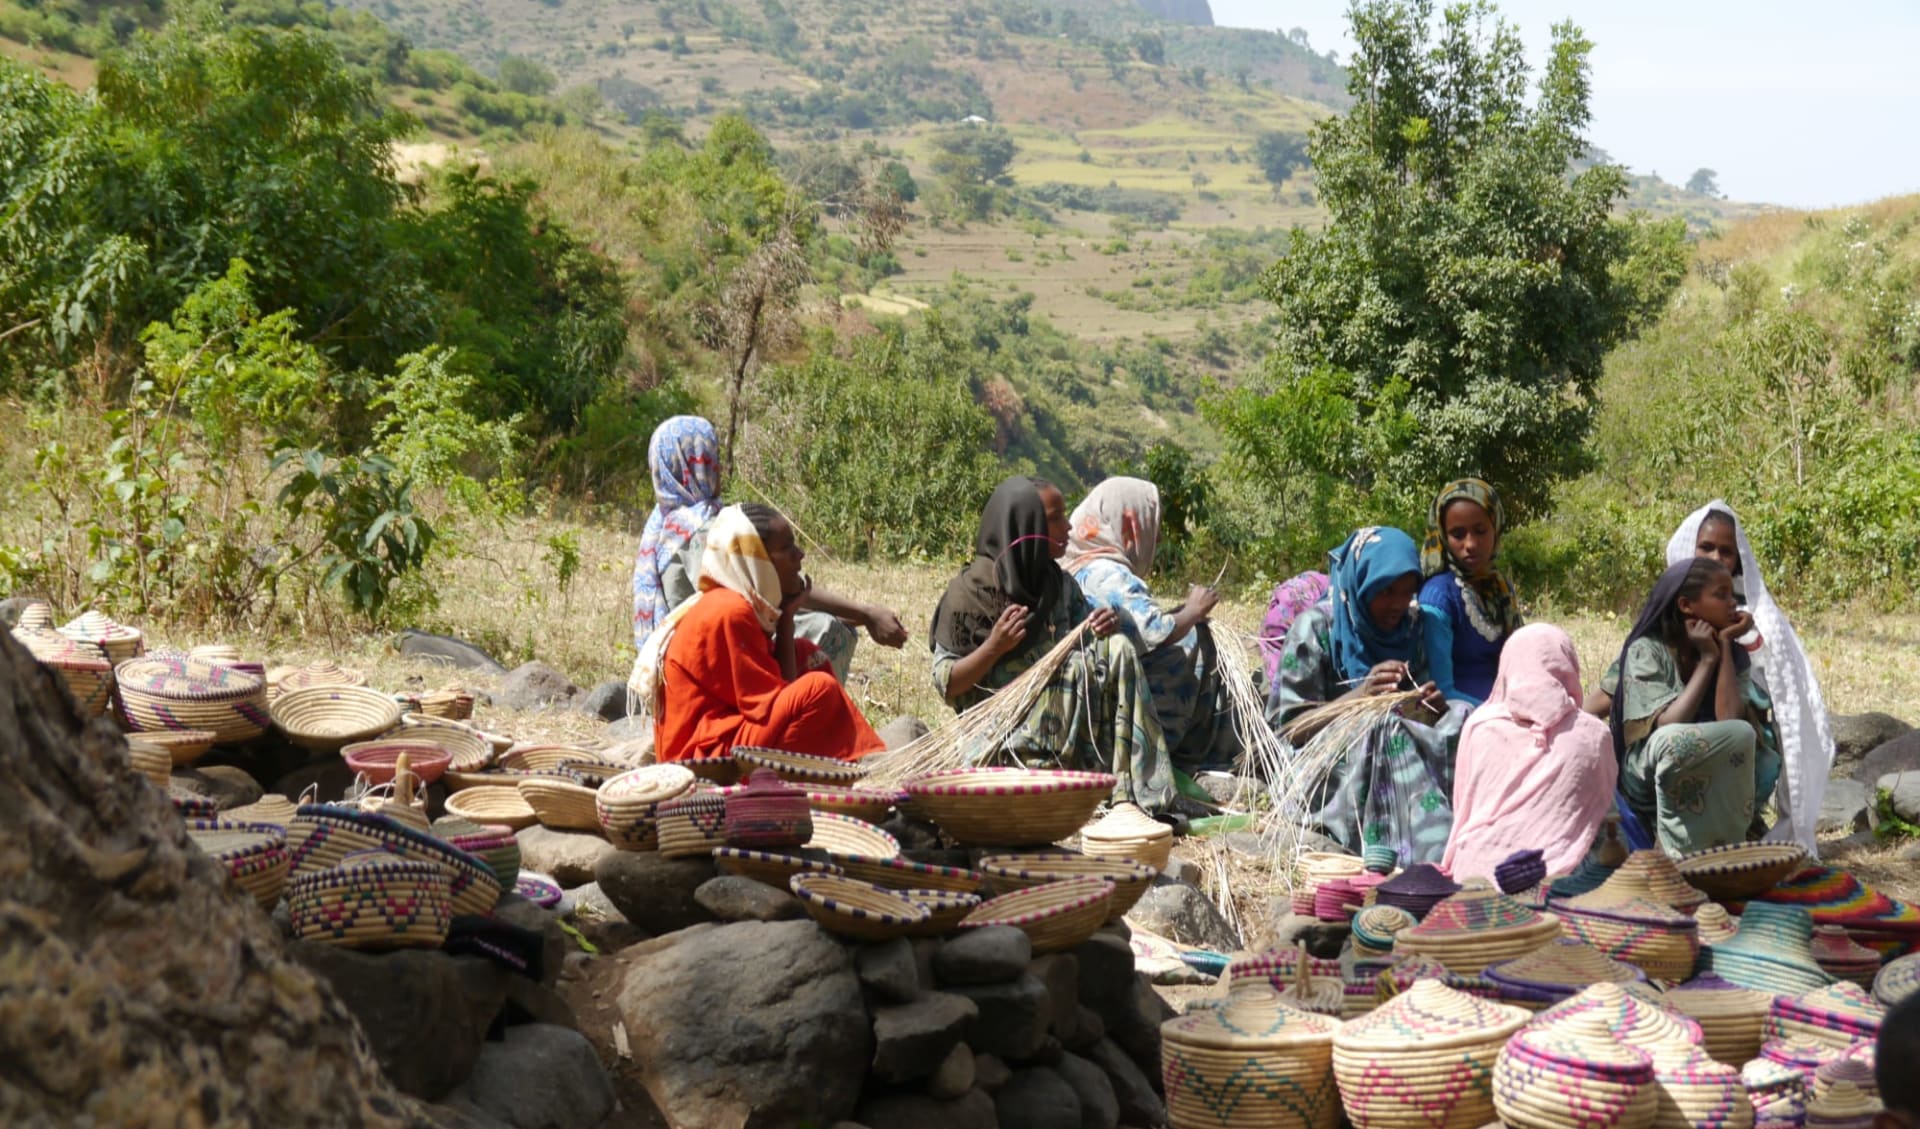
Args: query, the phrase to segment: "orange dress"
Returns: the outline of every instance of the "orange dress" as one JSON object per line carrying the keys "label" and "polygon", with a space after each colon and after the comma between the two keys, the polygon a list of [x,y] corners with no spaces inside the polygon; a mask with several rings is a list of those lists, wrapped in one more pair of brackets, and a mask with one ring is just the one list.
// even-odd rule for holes
{"label": "orange dress", "polygon": [[[829,670],[811,668],[790,683],[784,678],[772,646],[747,600],[729,589],[715,588],[704,592],[678,623],[663,655],[661,710],[656,725],[656,754],[663,763],[721,755],[737,745],[766,747],[851,761],[886,747]],[[797,653],[803,668],[825,658],[801,640]]]}

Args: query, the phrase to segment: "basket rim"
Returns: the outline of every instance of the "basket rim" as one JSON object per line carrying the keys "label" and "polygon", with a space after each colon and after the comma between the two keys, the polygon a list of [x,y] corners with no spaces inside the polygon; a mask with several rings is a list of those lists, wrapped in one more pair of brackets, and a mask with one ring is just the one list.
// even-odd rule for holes
{"label": "basket rim", "polygon": [[768,747],[740,745],[729,749],[729,756],[735,761],[770,769],[778,774],[782,768],[798,773],[812,773],[827,779],[835,779],[851,782],[864,778],[867,771],[859,762]]}
{"label": "basket rim", "polygon": [[[1111,880],[1088,876],[1080,876],[1027,888],[998,896],[983,902],[960,923],[962,928],[978,928],[994,925],[1025,926],[1087,908],[1111,899],[1116,887]],[[1036,908],[1025,908],[1031,903],[1038,903]]]}
{"label": "basket rim", "polygon": [[613,811],[661,803],[678,797],[693,788],[697,778],[692,771],[677,763],[668,762],[635,767],[609,778],[596,790],[600,801]]}
{"label": "basket rim", "polygon": [[829,854],[845,857],[873,857],[869,851],[838,851],[819,841],[822,827],[833,828],[857,841],[863,840],[872,845],[892,848],[892,857],[898,857],[901,849],[898,839],[870,822],[836,812],[813,810],[810,816],[814,831],[802,845],[803,849],[826,850]]}
{"label": "basket rim", "polygon": [[[975,871],[994,877],[1053,881],[1065,878],[1100,876],[1108,878],[1117,887],[1151,881],[1161,871],[1144,863],[1124,858],[1104,858],[1054,851],[1023,855],[988,855],[981,858]],[[1046,865],[1018,866],[996,863],[995,859],[1015,859],[1038,863],[1066,864],[1067,869],[1055,869]]]}
{"label": "basket rim", "polygon": [[[254,699],[265,694],[265,680],[242,672],[233,667],[177,656],[143,655],[122,661],[114,667],[115,678],[123,693],[164,701],[189,701],[215,703]],[[168,679],[176,679],[188,683],[188,687],[170,689],[157,684]]]}
{"label": "basket rim", "polygon": [[[789,877],[789,890],[803,903],[840,917],[890,926],[910,926],[924,924],[931,914],[930,907],[903,897],[898,892],[840,874],[802,872]],[[887,903],[897,903],[899,908],[890,905],[884,910],[854,904],[834,897],[833,890],[842,890],[847,896],[860,895]]]}
{"label": "basket rim", "polygon": [[1807,857],[1806,848],[1798,843],[1772,842],[1761,841],[1717,845],[1682,855],[1673,861],[1683,876],[1688,873],[1723,874],[1759,869],[1774,865],[1783,865],[1790,860],[1797,863]]}
{"label": "basket rim", "polygon": [[910,797],[971,798],[1054,794],[1083,791],[1111,791],[1118,781],[1113,774],[1075,770],[1017,768],[1008,766],[977,766],[941,770],[910,779],[903,786]]}

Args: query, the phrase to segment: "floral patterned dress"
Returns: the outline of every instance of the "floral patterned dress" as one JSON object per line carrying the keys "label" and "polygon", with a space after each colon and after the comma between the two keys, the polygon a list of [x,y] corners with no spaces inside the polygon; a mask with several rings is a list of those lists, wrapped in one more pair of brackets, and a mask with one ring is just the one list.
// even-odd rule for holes
{"label": "floral patterned dress", "polygon": [[[1431,723],[1396,714],[1383,718],[1354,740],[1302,816],[1343,846],[1357,853],[1369,844],[1393,846],[1403,866],[1415,862],[1440,862],[1452,828],[1453,757],[1469,708],[1457,702]],[[1300,615],[1289,630],[1280,661],[1278,677],[1268,699],[1268,721],[1277,732],[1302,713],[1346,694],[1333,661],[1330,642],[1331,608],[1325,601]],[[1411,665],[1416,680],[1427,680],[1424,652],[1417,644]]]}

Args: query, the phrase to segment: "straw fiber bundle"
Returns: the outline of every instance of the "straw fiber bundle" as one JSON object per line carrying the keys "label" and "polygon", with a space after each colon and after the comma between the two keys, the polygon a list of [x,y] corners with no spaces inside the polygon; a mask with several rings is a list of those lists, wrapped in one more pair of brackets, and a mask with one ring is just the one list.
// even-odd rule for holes
{"label": "straw fiber bundle", "polygon": [[90,610],[57,629],[59,635],[100,647],[109,662],[117,665],[141,655],[144,650],[144,636],[138,629],[118,623],[97,610]]}
{"label": "straw fiber bundle", "polygon": [[1872,988],[1873,994],[1878,1001],[1890,1008],[1920,990],[1920,953],[1896,959],[1885,965],[1876,976]]}
{"label": "straw fiber bundle", "polygon": [[1134,803],[1124,802],[1115,804],[1109,813],[1083,829],[1080,838],[1082,852],[1090,857],[1133,860],[1163,871],[1169,862],[1174,841],[1173,828],[1150,817]]}
{"label": "straw fiber bundle", "polygon": [[1597,892],[1571,899],[1551,902],[1568,934],[1591,945],[1606,955],[1640,968],[1650,978],[1681,982],[1691,975],[1699,956],[1698,927],[1693,918],[1667,904],[1637,897],[1599,897]]}
{"label": "straw fiber bundle", "polygon": [[447,874],[430,862],[406,860],[381,851],[356,852],[335,867],[294,877],[287,887],[290,919],[295,937],[353,948],[438,948],[444,943],[455,910]]}
{"label": "straw fiber bundle", "polygon": [[859,819],[876,825],[884,822],[895,806],[905,802],[906,796],[904,792],[867,786],[844,788],[825,785],[807,785],[805,792],[807,802],[814,810]]}
{"label": "straw fiber bundle", "polygon": [[938,824],[944,832],[962,844],[977,846],[1037,846],[1055,843],[1079,831],[1102,801],[1110,797],[1117,778],[1107,773],[1013,768],[960,768],[916,777],[905,784],[912,810]]}
{"label": "straw fiber bundle", "polygon": [[1501,1048],[1531,1017],[1525,1010],[1477,999],[1432,980],[1420,980],[1392,1001],[1343,1027],[1334,1038],[1334,1069],[1345,1108],[1356,1129],[1476,1129],[1494,1119],[1491,1076]]}
{"label": "straw fiber bundle", "polygon": [[984,877],[974,870],[920,863],[902,857],[859,854],[833,854],[830,859],[851,877],[895,890],[928,889],[960,893],[977,893],[985,887]]}
{"label": "straw fiber bundle", "polygon": [[[1418,707],[1421,695],[1417,690],[1339,699],[1298,713],[1277,735],[1285,740],[1276,765],[1269,767],[1267,790],[1272,804],[1262,816],[1259,830],[1271,853],[1276,874],[1293,875],[1289,862],[1300,853],[1300,832],[1311,825],[1311,814],[1323,806],[1334,770],[1345,761],[1351,748],[1387,716]],[[1264,702],[1255,693],[1246,707],[1264,718]]]}
{"label": "straw fiber bundle", "polygon": [[812,815],[812,834],[804,845],[808,849],[828,852],[842,866],[842,856],[855,856],[867,858],[894,858],[900,855],[900,844],[892,835],[863,820],[821,812]]}
{"label": "straw fiber bundle", "polygon": [[189,837],[204,854],[225,866],[237,886],[253,897],[262,908],[271,908],[279,899],[288,877],[290,861],[286,848],[287,838],[283,828],[269,824],[253,824],[224,819],[192,819],[185,822]]}
{"label": "straw fiber bundle", "polygon": [[1011,924],[1027,934],[1035,954],[1063,951],[1086,941],[1106,921],[1114,883],[1097,877],[1077,877],[1001,895],[981,904],[959,923],[962,929]]}
{"label": "straw fiber bundle", "polygon": [[596,806],[597,790],[558,779],[542,777],[526,777],[517,782],[518,791],[543,826],[560,830],[588,831],[598,834],[601,830]]}
{"label": "straw fiber bundle", "polygon": [[1574,1033],[1549,1029],[1519,1031],[1499,1053],[1493,1075],[1493,1104],[1502,1124],[1518,1129],[1648,1129],[1653,1123],[1658,1103],[1651,1055],[1637,1048],[1577,1037]]}
{"label": "straw fiber bundle", "polygon": [[1691,885],[1705,892],[1715,901],[1743,901],[1764,895],[1799,868],[1807,857],[1806,849],[1795,842],[1752,842],[1713,847],[1682,856],[1676,865],[1681,876]]}
{"label": "straw fiber bundle", "polygon": [[154,656],[123,661],[115,670],[124,718],[129,728],[136,731],[207,730],[220,742],[245,741],[261,735],[272,721],[264,702],[264,683],[228,667],[214,666],[181,657]]}
{"label": "straw fiber bundle", "polygon": [[168,788],[171,779],[172,759],[166,748],[137,734],[127,736],[129,759],[135,772],[145,777],[157,787]]}
{"label": "straw fiber bundle", "polygon": [[881,941],[903,936],[916,927],[924,925],[931,914],[928,907],[897,892],[839,875],[816,873],[793,875],[787,886],[813,919],[826,931],[867,941]]}
{"label": "straw fiber bundle", "polygon": [[1656,1129],[1751,1129],[1755,1114],[1737,1068],[1716,1061],[1699,1049],[1659,1047],[1653,1051],[1655,1089],[1658,1103],[1653,1124]]}
{"label": "straw fiber bundle", "polygon": [[1669,990],[1663,998],[1669,1008],[1694,1020],[1702,1029],[1704,1050],[1717,1061],[1738,1067],[1758,1057],[1763,1041],[1763,1027],[1774,997],[1767,993],[1739,987],[1716,978],[1688,982]]}
{"label": "straw fiber bundle", "polygon": [[1859,1041],[1877,1040],[1886,1008],[1856,984],[1844,981],[1794,996],[1778,996],[1773,1001],[1763,1032],[1765,1038],[1801,1039],[1824,1043],[1844,1049]]}
{"label": "straw fiber bundle", "polygon": [[710,856],[714,848],[725,846],[725,799],[719,795],[695,791],[662,803],[656,811],[660,855],[669,858],[684,858]]}
{"label": "straw fiber bundle", "polygon": [[374,785],[394,782],[400,758],[406,756],[409,773],[419,786],[433,784],[446,772],[451,762],[451,755],[442,745],[424,740],[382,738],[348,745],[341,749],[342,758],[356,774],[364,776]]}
{"label": "straw fiber bundle", "polygon": [[1588,944],[1574,939],[1561,939],[1520,957],[1492,965],[1485,970],[1485,977],[1500,988],[1503,1001],[1537,1011],[1569,998],[1594,983],[1629,983],[1645,980],[1645,973],[1637,967],[1609,958]]}
{"label": "straw fiber bundle", "polygon": [[803,874],[822,874],[846,876],[841,867],[830,861],[798,855],[732,847],[717,847],[711,852],[720,873],[742,876],[781,889],[787,889],[790,878]]}
{"label": "straw fiber bundle", "polygon": [[1333,1039],[1341,1027],[1339,1021],[1286,1005],[1274,991],[1235,992],[1221,1005],[1167,1021],[1161,1026],[1162,1072],[1169,1124],[1175,1129],[1334,1129],[1341,1118],[1341,1106],[1333,1075]]}
{"label": "straw fiber bundle", "polygon": [[996,895],[1075,877],[1091,876],[1110,880],[1115,887],[1109,908],[1109,920],[1119,919],[1138,902],[1158,875],[1158,871],[1143,864],[1089,858],[1072,852],[1049,851],[1030,854],[986,856],[979,861],[979,869]]}
{"label": "straw fiber bundle", "polygon": [[691,791],[696,783],[693,773],[682,764],[655,764],[630,770],[611,778],[597,790],[595,806],[597,823],[603,834],[620,849],[640,851],[658,849],[658,806]]}
{"label": "straw fiber bundle", "polygon": [[538,816],[515,787],[494,785],[464,788],[449,795],[443,807],[448,814],[461,816],[478,823],[503,825],[516,830],[531,826],[538,822]]}
{"label": "straw fiber bundle", "polygon": [[107,712],[112,704],[114,680],[113,667],[104,649],[97,644],[64,636],[50,631],[21,631],[16,629],[14,634],[38,662],[54,671],[62,680],[80,713],[86,716],[98,716]]}
{"label": "straw fiber bundle", "polygon": [[1546,946],[1562,935],[1558,917],[1531,909],[1492,888],[1467,889],[1438,903],[1420,923],[1395,935],[1395,952],[1426,955],[1440,961],[1456,974],[1476,977],[1491,964],[1518,958]]}
{"label": "straw fiber bundle", "polygon": [[856,762],[773,749],[739,745],[731,751],[742,775],[759,768],[770,769],[787,782],[803,785],[851,786],[866,776],[866,769]]}

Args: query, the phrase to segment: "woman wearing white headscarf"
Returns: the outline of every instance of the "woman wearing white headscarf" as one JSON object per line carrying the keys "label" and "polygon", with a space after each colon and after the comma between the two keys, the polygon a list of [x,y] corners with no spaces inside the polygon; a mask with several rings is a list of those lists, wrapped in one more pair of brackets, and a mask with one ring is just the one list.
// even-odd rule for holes
{"label": "woman wearing white headscarf", "polygon": [[1752,653],[1752,676],[1771,698],[1783,765],[1774,803],[1778,819],[1767,838],[1799,842],[1817,857],[1816,829],[1835,749],[1829,719],[1814,671],[1786,616],[1770,596],[1747,538],[1729,504],[1717,498],[1691,514],[1674,533],[1667,546],[1668,565],[1697,556],[1717,557],[1735,576],[1736,594],[1749,609],[1759,638]]}

